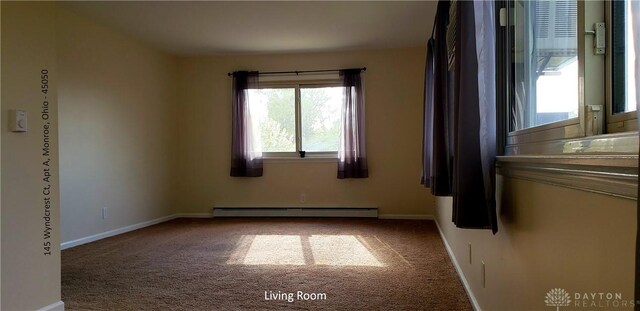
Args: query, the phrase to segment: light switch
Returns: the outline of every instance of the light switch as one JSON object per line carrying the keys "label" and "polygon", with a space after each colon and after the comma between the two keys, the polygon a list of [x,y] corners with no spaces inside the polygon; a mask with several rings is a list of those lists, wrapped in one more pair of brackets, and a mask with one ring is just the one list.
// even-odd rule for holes
{"label": "light switch", "polygon": [[22,110],[9,110],[9,119],[10,131],[15,132],[26,132],[27,130],[27,115],[26,111]]}

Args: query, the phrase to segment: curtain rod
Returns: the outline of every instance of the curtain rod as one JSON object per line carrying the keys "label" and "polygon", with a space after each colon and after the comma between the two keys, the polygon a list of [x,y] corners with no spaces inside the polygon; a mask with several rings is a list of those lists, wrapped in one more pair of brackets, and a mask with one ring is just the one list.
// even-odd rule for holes
{"label": "curtain rod", "polygon": [[[326,72],[330,72],[344,70],[346,69],[323,69],[321,70],[311,70],[291,71],[275,71],[259,72],[259,75],[280,74],[291,74],[295,73],[297,75],[301,73],[313,73]],[[359,69],[363,71],[366,71],[366,67],[361,67],[363,68],[349,68],[352,69]],[[234,73],[230,72],[229,71],[228,76],[232,76],[233,74]]]}

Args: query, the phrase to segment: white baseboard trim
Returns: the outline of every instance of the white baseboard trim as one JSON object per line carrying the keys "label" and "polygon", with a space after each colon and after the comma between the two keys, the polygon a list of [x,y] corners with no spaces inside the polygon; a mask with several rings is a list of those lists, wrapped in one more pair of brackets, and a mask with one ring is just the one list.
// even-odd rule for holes
{"label": "white baseboard trim", "polygon": [[378,217],[380,219],[395,219],[414,220],[433,220],[434,216],[433,215],[413,214],[379,214]]}
{"label": "white baseboard trim", "polygon": [[74,240],[61,243],[61,250],[92,242],[124,233],[153,225],[174,219],[177,216],[173,215],[169,215],[163,217],[127,226],[115,229],[97,234]]}
{"label": "white baseboard trim", "polygon": [[173,215],[175,219],[176,218],[212,218],[214,214],[210,213],[177,213]]}
{"label": "white baseboard trim", "polygon": [[41,308],[36,311],[64,311],[64,303],[63,301],[59,301]]}
{"label": "white baseboard trim", "polygon": [[446,239],[444,234],[437,220],[438,219],[434,219],[440,235],[444,245],[451,260],[455,268],[456,272],[457,272],[470,299],[473,307],[475,311],[481,311],[479,304],[468,282],[465,277],[461,268],[449,244]]}
{"label": "white baseboard trim", "polygon": [[[394,219],[417,220],[434,220],[434,215],[412,214],[379,214],[377,219]],[[209,213],[177,213],[173,214],[174,218],[214,218],[213,214]]]}
{"label": "white baseboard trim", "polygon": [[250,207],[215,207],[213,211],[214,218],[231,217],[235,218],[240,217],[283,217],[287,218],[296,217],[300,217],[304,218],[315,217],[323,218],[328,217],[334,217],[377,218],[378,214],[378,209],[374,207],[358,207],[354,208],[344,207],[256,207],[258,208]]}

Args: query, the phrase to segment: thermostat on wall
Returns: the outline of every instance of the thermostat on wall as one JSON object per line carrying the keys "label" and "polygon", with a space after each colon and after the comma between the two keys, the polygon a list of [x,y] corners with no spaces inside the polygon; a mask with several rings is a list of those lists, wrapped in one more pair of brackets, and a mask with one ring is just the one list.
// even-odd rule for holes
{"label": "thermostat on wall", "polygon": [[26,111],[22,110],[9,110],[9,119],[10,131],[15,132],[26,132],[27,130],[27,115]]}

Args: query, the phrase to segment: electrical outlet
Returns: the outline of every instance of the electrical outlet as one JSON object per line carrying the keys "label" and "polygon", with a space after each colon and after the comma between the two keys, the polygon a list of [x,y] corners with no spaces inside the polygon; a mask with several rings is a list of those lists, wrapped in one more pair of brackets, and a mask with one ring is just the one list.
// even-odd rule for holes
{"label": "electrical outlet", "polygon": [[306,201],[306,195],[305,193],[301,193],[300,196],[300,203],[305,203]]}
{"label": "electrical outlet", "polygon": [[472,264],[472,245],[470,242],[468,245],[469,262],[469,264]]}
{"label": "electrical outlet", "polygon": [[106,219],[108,218],[107,207],[103,207],[102,210],[102,219]]}

